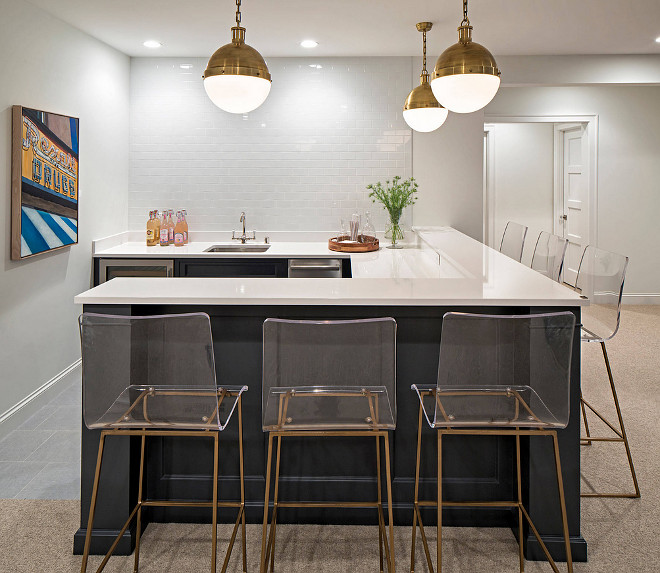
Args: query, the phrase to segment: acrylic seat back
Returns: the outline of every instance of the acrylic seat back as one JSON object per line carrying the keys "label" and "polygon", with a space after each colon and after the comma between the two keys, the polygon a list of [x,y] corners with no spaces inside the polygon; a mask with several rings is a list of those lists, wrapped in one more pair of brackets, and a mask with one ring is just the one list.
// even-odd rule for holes
{"label": "acrylic seat back", "polygon": [[589,299],[590,305],[582,309],[583,338],[593,341],[605,341],[610,339],[617,333],[620,323],[620,308],[626,272],[629,261],[628,257],[589,245],[584,250],[578,271],[576,282],[576,291]]}
{"label": "acrylic seat back", "polygon": [[448,313],[443,318],[437,386],[433,392],[425,394],[418,389],[429,423],[434,427],[484,426],[489,427],[545,427],[562,428],[567,425],[569,416],[569,391],[572,345],[576,318],[569,312],[514,316],[502,316]]}
{"label": "acrylic seat back", "polygon": [[568,240],[548,232],[542,231],[539,235],[536,243],[531,262],[531,268],[559,283],[563,268],[563,264],[566,251],[568,244]]}
{"label": "acrylic seat back", "polygon": [[500,248],[500,252],[513,259],[519,262],[522,260],[523,249],[528,227],[509,221],[506,226],[502,238]]}
{"label": "acrylic seat back", "polygon": [[90,428],[153,428],[222,429],[232,413],[237,397],[217,387],[209,316],[203,313],[150,316],[121,316],[84,313],[79,318],[82,355],[83,407],[84,423]]}
{"label": "acrylic seat back", "polygon": [[262,413],[264,430],[373,429],[394,429],[396,419],[395,364],[396,322],[391,318],[336,321],[297,321],[268,318],[264,323],[263,378]]}

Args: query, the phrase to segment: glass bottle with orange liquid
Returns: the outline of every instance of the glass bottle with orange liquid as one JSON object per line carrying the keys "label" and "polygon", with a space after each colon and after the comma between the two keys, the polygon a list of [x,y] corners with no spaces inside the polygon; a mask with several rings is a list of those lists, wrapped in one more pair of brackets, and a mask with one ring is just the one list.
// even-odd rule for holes
{"label": "glass bottle with orange liquid", "polygon": [[168,228],[168,244],[170,245],[174,244],[174,230],[175,224],[173,220],[173,210],[169,208],[168,213],[168,218],[167,222]]}
{"label": "glass bottle with orange liquid", "polygon": [[163,209],[162,214],[162,221],[160,222],[159,241],[160,246],[164,247],[169,245],[169,231],[167,219],[168,217],[168,211]]}
{"label": "glass bottle with orange liquid", "polygon": [[181,211],[177,211],[177,221],[174,228],[174,245],[178,247],[184,245],[184,228],[182,220],[182,215]]}
{"label": "glass bottle with orange liquid", "polygon": [[188,226],[187,220],[186,218],[187,214],[186,210],[182,210],[181,212],[182,216],[183,229],[184,239],[184,244],[188,244],[189,239]]}
{"label": "glass bottle with orange liquid", "polygon": [[154,211],[149,211],[149,218],[147,222],[146,229],[146,242],[147,246],[153,246],[157,244],[155,239],[154,216]]}

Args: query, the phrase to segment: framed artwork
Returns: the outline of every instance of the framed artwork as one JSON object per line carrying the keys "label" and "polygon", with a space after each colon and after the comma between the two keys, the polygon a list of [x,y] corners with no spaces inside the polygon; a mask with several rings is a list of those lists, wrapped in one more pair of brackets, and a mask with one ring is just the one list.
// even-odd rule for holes
{"label": "framed artwork", "polygon": [[12,181],[11,258],[17,260],[69,246],[78,243],[78,228],[79,174],[78,153],[79,119],[19,106],[13,106],[12,149]]}

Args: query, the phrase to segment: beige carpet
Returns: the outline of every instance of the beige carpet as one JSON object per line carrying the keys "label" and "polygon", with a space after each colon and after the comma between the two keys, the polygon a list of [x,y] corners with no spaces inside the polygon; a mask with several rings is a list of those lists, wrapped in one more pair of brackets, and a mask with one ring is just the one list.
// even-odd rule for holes
{"label": "beige carpet", "polygon": [[[636,573],[660,571],[660,425],[660,306],[644,307],[625,307],[620,334],[607,346],[628,429],[642,493],[642,500],[584,500],[582,506],[582,532],[589,545],[589,563],[576,564],[575,573]],[[79,501],[0,500],[0,573],[41,572],[58,573],[79,571],[81,557],[71,555],[72,534],[78,527]],[[279,526],[275,569],[281,573],[378,571],[377,529],[368,527],[308,526]],[[209,570],[210,527],[202,525],[154,524],[145,532],[140,571],[166,573],[189,573]],[[444,533],[444,570],[448,572],[493,573],[517,571],[517,547],[511,532],[503,529],[445,528]],[[624,451],[621,445],[609,444],[583,448],[583,488],[631,488]],[[583,345],[583,384],[586,397],[608,412],[607,380],[599,344]],[[396,534],[397,570],[409,571],[410,528],[398,528]],[[261,535],[260,526],[248,526],[248,571],[257,572]],[[106,568],[108,572],[132,571],[132,557],[114,557]],[[223,559],[230,528],[224,524],[219,531],[219,561]],[[550,571],[548,564],[527,562],[526,572]],[[240,572],[240,554],[236,545],[229,571]],[[427,571],[419,550],[416,571]],[[94,571],[101,558],[91,557],[89,570]]]}

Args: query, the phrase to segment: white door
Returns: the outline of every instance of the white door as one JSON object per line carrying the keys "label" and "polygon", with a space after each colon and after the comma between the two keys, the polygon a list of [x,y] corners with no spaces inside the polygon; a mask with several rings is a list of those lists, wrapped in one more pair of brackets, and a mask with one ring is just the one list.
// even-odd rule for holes
{"label": "white door", "polygon": [[564,282],[574,286],[582,253],[588,242],[589,238],[588,188],[589,188],[587,163],[588,159],[588,142],[586,134],[586,125],[582,124],[565,128],[558,126],[562,133],[563,149],[562,158],[563,162],[562,179],[562,196],[561,207],[562,211],[559,216],[561,233],[569,241],[564,263]]}

